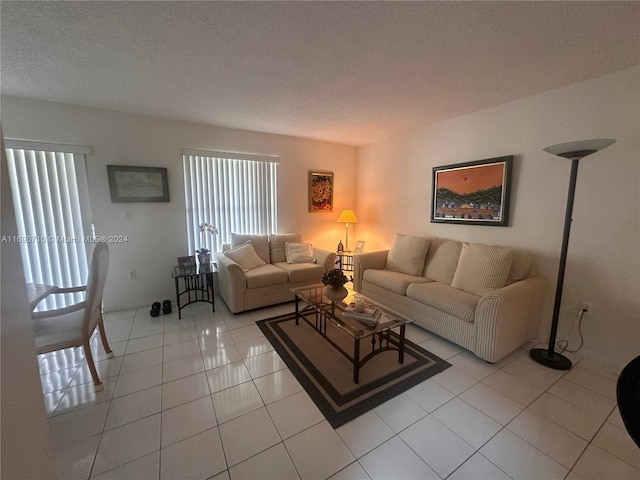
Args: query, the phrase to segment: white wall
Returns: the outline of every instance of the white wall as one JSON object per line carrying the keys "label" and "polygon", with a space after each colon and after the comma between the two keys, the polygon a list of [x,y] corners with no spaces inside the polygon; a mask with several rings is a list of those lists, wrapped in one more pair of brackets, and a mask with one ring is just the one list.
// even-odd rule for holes
{"label": "white wall", "polygon": [[[19,245],[15,243],[1,243],[1,311],[0,346],[2,371],[0,391],[1,429],[2,435],[0,477],[8,479],[55,479],[52,445],[44,404],[25,284],[21,266]],[[18,235],[9,184],[7,164],[3,147],[1,150],[1,224],[2,235],[11,236]]]}
{"label": "white wall", "polygon": [[[91,146],[94,152],[88,159],[88,176],[93,215],[97,233],[103,235],[128,235],[128,244],[110,244],[110,269],[104,297],[105,311],[147,305],[155,301],[176,300],[170,270],[177,257],[187,254],[186,221],[181,149],[187,148],[273,155],[280,155],[278,202],[278,229],[280,233],[301,232],[304,239],[319,247],[333,249],[344,234],[343,226],[335,222],[342,208],[353,208],[355,203],[354,182],[356,151],[354,147],[283,136],[237,130],[96,109],[11,97],[2,97],[2,122],[6,138]],[[112,203],[110,199],[106,164],[168,167],[170,203]],[[315,169],[335,171],[334,213],[309,213],[307,199],[308,171]],[[137,280],[129,280],[130,270],[137,271]]]}
{"label": "white wall", "polygon": [[[558,143],[591,138],[615,138],[618,143],[580,162],[559,330],[559,339],[571,328],[581,300],[594,302],[593,316],[584,320],[585,351],[611,358],[618,364],[640,354],[640,301],[638,297],[640,274],[639,192],[640,188],[639,134],[640,128],[639,86],[640,66],[609,75],[404,133],[358,148],[357,212],[359,216],[358,237],[367,241],[367,250],[390,246],[395,231],[524,248],[536,253],[540,273],[550,280],[541,334],[546,340],[551,320],[571,162],[542,152],[543,147]],[[430,219],[432,167],[515,154],[509,228],[432,224]]]}

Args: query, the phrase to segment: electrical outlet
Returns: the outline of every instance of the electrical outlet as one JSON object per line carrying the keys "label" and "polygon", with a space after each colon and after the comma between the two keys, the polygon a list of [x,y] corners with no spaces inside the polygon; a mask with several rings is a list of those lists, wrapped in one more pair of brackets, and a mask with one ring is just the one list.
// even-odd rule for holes
{"label": "electrical outlet", "polygon": [[137,274],[135,270],[133,270],[129,272],[129,279],[131,280],[135,280],[137,278]]}
{"label": "electrical outlet", "polygon": [[593,315],[593,303],[591,302],[582,302],[579,309],[579,312],[584,312],[584,315]]}

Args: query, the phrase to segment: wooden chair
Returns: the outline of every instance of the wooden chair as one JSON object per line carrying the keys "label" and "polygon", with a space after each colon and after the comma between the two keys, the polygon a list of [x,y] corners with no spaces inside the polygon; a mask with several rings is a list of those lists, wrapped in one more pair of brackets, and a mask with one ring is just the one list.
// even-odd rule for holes
{"label": "wooden chair", "polygon": [[103,385],[98,375],[94,362],[90,346],[90,342],[94,331],[98,327],[103,346],[108,358],[114,357],[109,346],[104,329],[102,311],[102,303],[103,291],[106,280],[109,258],[107,243],[96,243],[93,253],[86,286],[57,289],[53,294],[69,293],[85,291],[85,298],[83,302],[59,309],[33,313],[34,332],[37,354],[46,353],[63,349],[82,346],[84,350],[85,357],[95,385],[95,391],[103,390]]}

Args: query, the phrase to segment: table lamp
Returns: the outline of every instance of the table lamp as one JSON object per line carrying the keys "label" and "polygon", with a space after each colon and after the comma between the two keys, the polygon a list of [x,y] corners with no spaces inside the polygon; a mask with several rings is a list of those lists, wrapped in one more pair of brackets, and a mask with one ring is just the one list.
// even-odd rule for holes
{"label": "table lamp", "polygon": [[348,242],[348,231],[350,223],[358,223],[358,220],[353,210],[345,209],[340,214],[337,220],[338,223],[345,223],[346,237],[345,250],[349,251]]}

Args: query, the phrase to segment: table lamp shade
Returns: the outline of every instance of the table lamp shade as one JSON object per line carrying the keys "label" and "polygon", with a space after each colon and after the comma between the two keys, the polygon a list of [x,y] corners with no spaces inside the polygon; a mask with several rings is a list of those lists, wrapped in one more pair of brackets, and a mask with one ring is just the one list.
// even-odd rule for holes
{"label": "table lamp shade", "polygon": [[358,220],[353,210],[348,209],[344,209],[340,214],[338,218],[337,222],[342,223],[356,223],[359,221]]}

